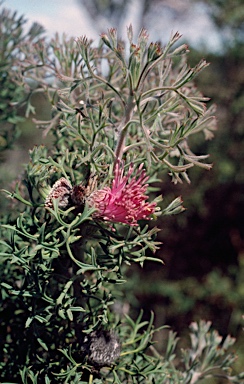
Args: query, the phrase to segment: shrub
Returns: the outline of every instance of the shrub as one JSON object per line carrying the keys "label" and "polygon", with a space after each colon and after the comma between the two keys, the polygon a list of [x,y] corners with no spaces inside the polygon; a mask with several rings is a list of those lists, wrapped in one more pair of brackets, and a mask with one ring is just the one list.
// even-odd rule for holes
{"label": "shrub", "polygon": [[[162,201],[155,185],[168,172],[175,183],[190,179],[186,171],[195,165],[209,170],[212,166],[205,162],[207,155],[196,155],[190,150],[189,139],[192,135],[209,138],[215,128],[214,107],[207,109],[204,103],[207,99],[197,90],[192,81],[207,64],[203,61],[191,69],[186,62],[187,46],[174,46],[181,36],[174,34],[164,48],[158,43],[148,44],[148,36],[145,30],[141,31],[136,43],[130,26],[128,30],[129,50],[127,55],[124,43],[118,40],[115,29],[108,30],[96,47],[84,37],[75,40],[57,37],[50,41],[39,40],[33,44],[19,44],[21,59],[18,63],[18,80],[31,96],[34,92],[43,92],[53,105],[53,118],[49,121],[35,121],[45,134],[52,134],[53,142],[51,150],[41,145],[33,148],[21,182],[17,182],[15,190],[6,193],[11,200],[8,214],[2,218],[1,233],[1,319],[3,352],[1,362],[2,380],[27,383],[99,383],[103,382],[126,383],[194,383],[213,375],[224,377],[235,384],[243,375],[231,376],[230,369],[235,357],[226,351],[235,342],[229,336],[223,341],[216,331],[210,331],[210,323],[201,322],[191,324],[191,346],[179,355],[175,353],[177,339],[175,333],[169,332],[166,350],[162,357],[156,350],[155,341],[157,329],[153,327],[153,314],[149,321],[143,321],[142,315],[133,320],[126,311],[122,287],[126,286],[125,274],[132,264],[137,263],[142,266],[147,259],[163,264],[152,255],[160,245],[156,238],[158,229],[150,224],[159,215],[170,215],[183,211],[181,197],[176,197],[167,207]],[[27,97],[27,110],[31,109],[31,97]]]}

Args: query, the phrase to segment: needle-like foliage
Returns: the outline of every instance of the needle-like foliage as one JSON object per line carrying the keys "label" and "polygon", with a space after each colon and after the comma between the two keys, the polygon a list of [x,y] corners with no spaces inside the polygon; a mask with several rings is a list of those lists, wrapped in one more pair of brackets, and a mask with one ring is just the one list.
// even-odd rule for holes
{"label": "needle-like foliage", "polygon": [[218,334],[209,330],[210,324],[202,322],[191,325],[191,346],[180,355],[176,355],[177,340],[175,334],[169,333],[164,355],[158,354],[156,341],[158,329],[154,329],[153,316],[145,322],[141,314],[135,321],[123,309],[126,273],[133,263],[143,265],[146,260],[155,260],[162,267],[162,261],[153,256],[158,247],[156,222],[158,215],[179,213],[183,210],[181,198],[176,198],[168,207],[164,206],[154,184],[164,178],[164,182],[169,182],[168,172],[174,182],[189,181],[188,169],[196,165],[210,170],[211,165],[205,162],[206,154],[193,154],[190,148],[191,135],[199,135],[199,139],[210,138],[215,127],[214,110],[205,106],[207,98],[203,97],[192,81],[207,64],[203,61],[191,69],[186,62],[187,46],[178,46],[179,34],[174,34],[166,46],[150,42],[146,31],[142,30],[136,39],[130,26],[127,45],[119,40],[115,28],[102,35],[97,47],[84,36],[75,40],[57,36],[49,42],[44,39],[20,40],[17,47],[22,56],[14,63],[17,69],[15,81],[25,89],[27,113],[33,111],[32,94],[43,93],[54,109],[51,121],[35,121],[52,140],[51,150],[39,145],[30,150],[30,162],[26,165],[21,182],[17,182],[15,190],[5,192],[10,199],[9,213],[3,217],[1,228],[1,296],[2,357],[0,364],[2,382],[23,383],[195,383],[208,376],[218,374],[235,383],[238,379],[228,372],[233,360],[226,350],[234,343],[228,336],[223,344]]}

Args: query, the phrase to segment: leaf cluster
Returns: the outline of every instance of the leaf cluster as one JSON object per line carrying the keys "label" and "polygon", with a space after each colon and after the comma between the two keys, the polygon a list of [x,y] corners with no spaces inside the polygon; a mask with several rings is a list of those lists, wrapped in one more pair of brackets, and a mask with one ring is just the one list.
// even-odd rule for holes
{"label": "leaf cluster", "polygon": [[0,150],[11,148],[12,145],[18,136],[19,134],[16,125],[21,120],[18,111],[26,96],[22,82],[19,76],[19,70],[18,61],[22,59],[22,55],[21,44],[32,45],[42,37],[40,37],[43,32],[43,28],[35,23],[28,32],[25,32],[25,25],[26,21],[23,16],[18,16],[16,12],[11,12],[10,10],[3,8],[0,12],[0,95],[0,122],[1,126],[0,143]]}
{"label": "leaf cluster", "polygon": [[[186,62],[186,55],[188,48],[184,45],[173,48],[181,36],[177,33],[172,36],[170,41],[164,48],[158,43],[148,43],[148,35],[144,29],[140,33],[137,42],[133,43],[133,31],[129,26],[128,33],[130,53],[127,53],[124,43],[119,40],[115,29],[108,30],[108,34],[103,34],[101,41],[97,47],[85,37],[78,38],[76,41],[56,36],[49,45],[37,44],[30,49],[23,47],[24,55],[29,59],[20,63],[25,81],[30,86],[36,85],[30,92],[44,92],[54,107],[54,117],[49,121],[36,121],[39,126],[45,128],[45,134],[51,130],[58,138],[57,144],[65,148],[72,146],[94,168],[101,170],[101,163],[112,163],[115,158],[125,158],[137,164],[144,162],[147,167],[155,172],[165,169],[169,171],[174,182],[180,182],[182,177],[189,182],[187,170],[195,165],[208,169],[212,166],[205,162],[207,155],[195,155],[190,149],[189,141],[191,136],[202,132],[207,139],[212,138],[215,129],[214,106],[207,109],[205,104],[208,100],[196,88],[193,81],[200,71],[208,65],[204,60],[191,69]],[[31,109],[31,98],[29,98],[27,110]],[[69,137],[74,137],[71,145]]]}

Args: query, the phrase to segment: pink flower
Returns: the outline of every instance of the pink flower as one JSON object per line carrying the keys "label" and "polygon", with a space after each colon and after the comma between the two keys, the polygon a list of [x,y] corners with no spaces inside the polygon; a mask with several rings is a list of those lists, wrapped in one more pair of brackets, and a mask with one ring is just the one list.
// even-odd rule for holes
{"label": "pink flower", "polygon": [[114,176],[112,187],[105,187],[92,193],[89,197],[89,205],[94,206],[97,210],[94,215],[94,217],[113,222],[118,222],[128,224],[132,226],[136,226],[138,220],[145,219],[149,219],[149,216],[155,212],[156,203],[151,203],[147,202],[148,196],[145,195],[148,185],[146,182],[148,178],[142,164],[137,171],[135,176],[131,177],[133,170],[133,165],[130,165],[127,175],[124,175],[124,171],[123,164],[117,163],[115,167]]}

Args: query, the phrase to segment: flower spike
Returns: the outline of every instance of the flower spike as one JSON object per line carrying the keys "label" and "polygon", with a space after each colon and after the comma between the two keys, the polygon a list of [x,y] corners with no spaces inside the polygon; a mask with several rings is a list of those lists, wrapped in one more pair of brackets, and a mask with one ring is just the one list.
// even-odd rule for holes
{"label": "flower spike", "polygon": [[122,162],[117,162],[114,171],[114,178],[112,183],[112,187],[105,187],[92,193],[89,197],[88,202],[90,206],[94,206],[97,210],[93,217],[112,222],[118,222],[128,224],[132,226],[138,225],[138,220],[145,219],[149,219],[150,215],[155,212],[156,202],[151,203],[147,202],[148,197],[145,193],[148,186],[147,182],[148,178],[142,164],[141,164],[134,177],[131,177],[134,169],[133,164],[130,165],[127,175],[124,175],[124,166]]}

